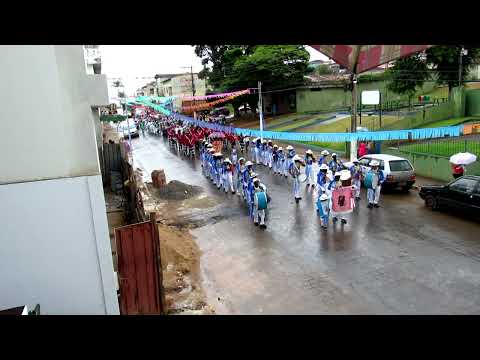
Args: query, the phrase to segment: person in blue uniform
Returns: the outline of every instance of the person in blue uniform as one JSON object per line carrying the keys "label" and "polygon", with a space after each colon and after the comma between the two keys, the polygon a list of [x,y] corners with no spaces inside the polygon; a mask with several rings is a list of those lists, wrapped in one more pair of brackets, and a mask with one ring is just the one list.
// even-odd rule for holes
{"label": "person in blue uniform", "polygon": [[265,184],[261,183],[259,178],[255,177],[252,181],[253,185],[251,195],[252,195],[253,211],[253,220],[255,226],[259,226],[264,229],[267,227],[265,223],[265,219],[266,211],[265,209],[259,209],[259,204],[255,202],[255,194],[262,192],[266,194],[267,190]]}
{"label": "person in blue uniform", "polygon": [[247,202],[249,214],[253,221],[253,217],[254,213],[253,214],[254,206],[254,196],[253,194],[254,190],[253,186],[254,188],[253,182],[257,175],[255,172],[251,172],[249,175],[247,186]]}
{"label": "person in blue uniform", "polygon": [[223,161],[222,168],[222,174],[223,186],[225,193],[228,193],[228,189],[230,189],[231,193],[235,195],[235,192],[233,182],[233,171],[234,167],[230,159],[228,158]]}
{"label": "person in blue uniform", "polygon": [[223,154],[221,153],[215,153],[214,156],[215,159],[214,164],[215,179],[215,183],[218,189],[222,188],[223,180],[223,168],[222,170],[223,162]]}
{"label": "person in blue uniform", "polygon": [[261,164],[262,147],[262,143],[260,138],[256,138],[255,145],[255,158],[254,163],[257,164]]}
{"label": "person in blue uniform", "polygon": [[276,174],[277,174],[278,160],[278,145],[274,144],[272,150],[272,165],[273,173]]}
{"label": "person in blue uniform", "polygon": [[250,174],[253,173],[253,164],[251,161],[247,161],[243,170],[241,174],[242,178],[243,198],[244,200],[248,202],[248,185]]}
{"label": "person in blue uniform", "polygon": [[362,170],[359,164],[359,162],[356,158],[352,160],[353,165],[349,169],[352,176],[352,183],[355,187],[355,196],[356,200],[360,200],[361,180],[362,174]]}
{"label": "person in blue uniform", "polygon": [[319,216],[321,220],[321,228],[325,230],[328,228],[329,212],[329,198],[327,194],[323,193],[319,197],[316,204],[317,206],[317,211]]}
{"label": "person in blue uniform", "polygon": [[267,166],[268,166],[270,170],[272,170],[273,162],[273,143],[270,139],[267,143]]}
{"label": "person in blue uniform", "polygon": [[321,153],[321,156],[319,157],[318,164],[320,167],[323,163],[324,164],[328,166],[328,160],[329,152],[327,150],[323,150]]}
{"label": "person in blue uniform", "polygon": [[322,164],[317,175],[317,184],[318,192],[319,196],[324,193],[326,192],[329,181],[327,177],[328,167],[326,164]]}
{"label": "person in blue uniform", "polygon": [[294,160],[292,160],[296,153],[295,152],[294,148],[290,145],[288,145],[286,149],[287,151],[286,155],[285,168],[284,176],[287,177],[287,175],[289,172],[290,167],[293,161]]}
{"label": "person in blue uniform", "polygon": [[372,160],[369,165],[371,169],[367,173],[365,177],[369,177],[369,172],[372,176],[376,177],[376,181],[371,181],[371,185],[367,185],[367,195],[369,203],[367,207],[370,209],[374,208],[379,208],[379,202],[382,183],[385,181],[385,177],[383,171],[379,169],[380,163],[376,160]]}
{"label": "person in blue uniform", "polygon": [[307,177],[307,185],[305,186],[309,187],[310,185],[314,186],[315,184],[313,168],[313,164],[315,161],[312,150],[308,149],[306,152],[304,160],[305,166],[305,174]]}
{"label": "person in blue uniform", "polygon": [[235,189],[238,196],[242,196],[243,194],[243,181],[242,177],[243,175],[243,171],[245,168],[245,159],[242,157],[240,157],[235,167],[234,180],[235,178],[234,184],[235,182]]}
{"label": "person in blue uniform", "polygon": [[336,153],[332,153],[332,159],[329,164],[329,167],[330,169],[333,173],[338,172],[342,170],[342,164],[341,160],[337,158],[337,154]]}

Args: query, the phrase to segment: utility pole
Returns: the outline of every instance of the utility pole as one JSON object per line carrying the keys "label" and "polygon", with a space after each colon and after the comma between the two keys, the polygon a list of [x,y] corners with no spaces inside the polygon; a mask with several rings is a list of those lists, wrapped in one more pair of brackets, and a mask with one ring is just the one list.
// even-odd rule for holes
{"label": "utility pole", "polygon": [[[191,84],[192,92],[192,96],[195,96],[196,91],[195,90],[194,77],[193,70],[193,66],[189,66],[191,67],[182,67],[185,68],[190,68],[191,78]],[[194,110],[194,117],[196,120],[196,113]]]}
{"label": "utility pole", "polygon": [[261,85],[262,85],[261,81],[258,81],[259,99],[258,105],[259,109],[260,128],[261,141],[263,142],[263,104],[261,90]]}

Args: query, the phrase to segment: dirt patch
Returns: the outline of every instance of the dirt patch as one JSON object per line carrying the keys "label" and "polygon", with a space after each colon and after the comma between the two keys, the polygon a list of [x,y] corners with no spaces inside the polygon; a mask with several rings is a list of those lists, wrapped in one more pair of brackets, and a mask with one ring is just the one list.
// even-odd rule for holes
{"label": "dirt patch", "polygon": [[152,193],[162,199],[173,200],[183,200],[188,199],[197,195],[202,192],[202,188],[197,186],[191,185],[175,180],[169,182],[161,192],[159,190],[152,187],[153,191],[149,189]]}
{"label": "dirt patch", "polygon": [[206,303],[206,296],[200,285],[200,252],[197,245],[188,231],[165,225],[158,225],[162,260],[163,282],[165,289],[165,299],[169,314],[215,314],[214,310]]}

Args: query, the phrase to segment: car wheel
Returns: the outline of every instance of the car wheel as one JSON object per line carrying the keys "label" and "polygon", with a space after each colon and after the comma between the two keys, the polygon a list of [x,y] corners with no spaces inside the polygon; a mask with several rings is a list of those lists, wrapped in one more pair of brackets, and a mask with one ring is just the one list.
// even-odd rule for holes
{"label": "car wheel", "polygon": [[433,209],[431,210],[435,210],[438,208],[438,204],[436,198],[432,195],[427,195],[425,198],[425,204],[427,207]]}

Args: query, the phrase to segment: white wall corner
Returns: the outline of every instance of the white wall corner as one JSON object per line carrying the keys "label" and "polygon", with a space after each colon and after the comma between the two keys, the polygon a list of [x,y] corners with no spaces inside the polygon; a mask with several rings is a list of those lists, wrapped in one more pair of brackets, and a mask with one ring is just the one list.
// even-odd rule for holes
{"label": "white wall corner", "polygon": [[115,277],[108,226],[102,180],[101,176],[89,176],[87,178],[92,214],[92,218],[94,227],[98,261],[101,275],[106,314],[111,315],[120,315],[117,293],[117,281]]}

